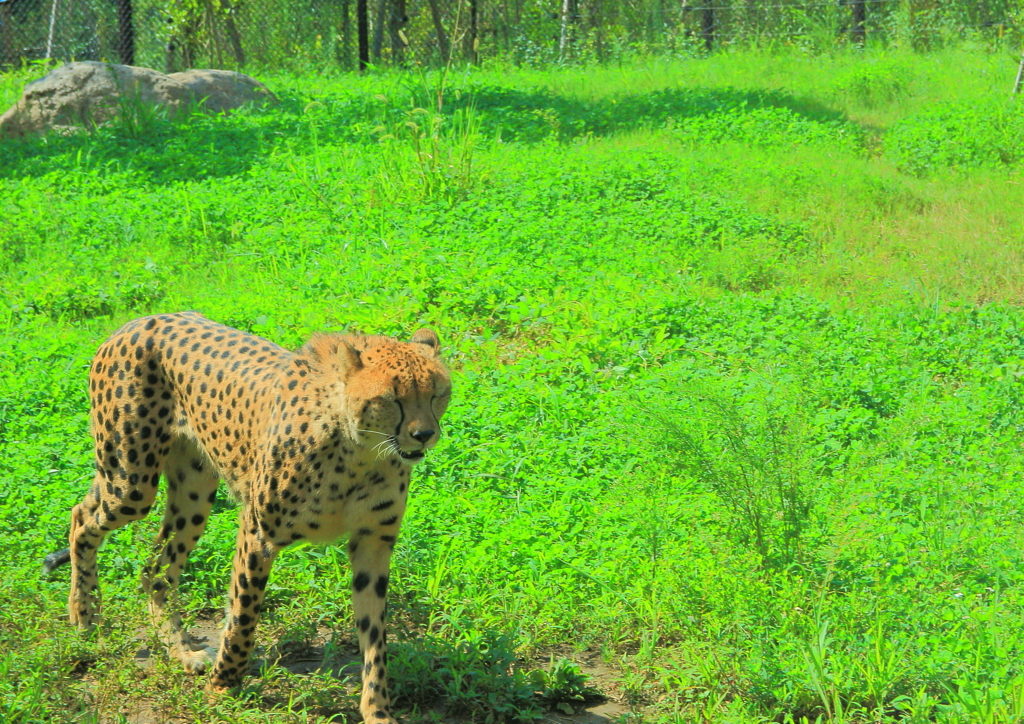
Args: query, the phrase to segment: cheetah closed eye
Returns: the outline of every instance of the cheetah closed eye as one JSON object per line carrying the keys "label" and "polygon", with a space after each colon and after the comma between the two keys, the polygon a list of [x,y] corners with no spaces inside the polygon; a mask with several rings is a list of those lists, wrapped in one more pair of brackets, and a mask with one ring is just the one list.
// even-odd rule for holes
{"label": "cheetah closed eye", "polygon": [[[106,533],[145,516],[153,504],[161,472],[167,482],[167,503],[153,555],[141,576],[153,617],[161,626],[170,651],[192,672],[201,672],[213,664],[209,688],[217,692],[237,686],[246,672],[272,561],[279,550],[297,540],[332,543],[347,535],[352,574],[353,609],[364,663],[360,711],[367,721],[392,723],[386,680],[385,600],[391,555],[406,505],[411,468],[437,442],[451,387],[450,377],[438,356],[438,337],[430,330],[418,330],[408,343],[381,336],[319,335],[295,352],[190,312],[137,319],[125,325],[99,348],[90,371],[91,423],[98,472],[89,493],[71,512],[70,549],[47,557],[47,569],[69,560],[72,566],[69,611],[72,622],[90,629],[98,617],[97,550]],[[191,551],[205,528],[221,477],[242,502],[229,598],[230,609],[218,652],[194,645],[176,612],[164,610]]]}

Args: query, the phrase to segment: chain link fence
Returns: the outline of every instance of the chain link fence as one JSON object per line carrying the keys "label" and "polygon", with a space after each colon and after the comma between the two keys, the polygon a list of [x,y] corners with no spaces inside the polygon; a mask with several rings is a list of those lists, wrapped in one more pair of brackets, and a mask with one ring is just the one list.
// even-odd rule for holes
{"label": "chain link fence", "polygon": [[421,65],[434,67],[449,61],[476,63],[497,57],[519,65],[594,61],[605,62],[640,54],[693,53],[735,44],[832,46],[849,42],[898,41],[923,50],[969,35],[1017,40],[1023,0],[778,0],[769,3],[754,0],[0,0],[0,67],[43,59],[112,61],[172,71],[193,67],[226,68],[305,68]]}

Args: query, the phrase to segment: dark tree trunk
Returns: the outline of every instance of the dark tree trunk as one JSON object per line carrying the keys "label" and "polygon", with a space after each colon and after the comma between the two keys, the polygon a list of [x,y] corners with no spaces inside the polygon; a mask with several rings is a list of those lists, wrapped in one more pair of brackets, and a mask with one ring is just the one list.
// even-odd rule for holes
{"label": "dark tree trunk", "polygon": [[388,24],[392,53],[392,62],[397,65],[401,65],[405,63],[404,52],[406,45],[401,32],[408,20],[407,15],[406,0],[392,0],[390,11],[388,15]]}
{"label": "dark tree trunk", "polygon": [[0,67],[14,64],[16,51],[11,30],[11,23],[10,2],[0,3]]}
{"label": "dark tree trunk", "polygon": [[575,27],[577,11],[577,4],[576,0],[562,0],[561,23],[559,43],[559,54],[560,60],[564,61],[568,59],[572,52],[575,40]]}
{"label": "dark tree trunk", "polygon": [[477,64],[479,43],[478,36],[478,0],[469,0],[469,15],[470,13],[469,28],[466,40],[467,52],[467,57],[472,64]]}
{"label": "dark tree trunk", "polygon": [[135,41],[132,0],[117,0],[118,30],[118,52],[122,65],[134,65]]}
{"label": "dark tree trunk", "polygon": [[437,38],[439,51],[443,62],[446,63],[450,57],[450,50],[447,36],[444,29],[443,22],[443,17],[437,0],[429,0],[429,4]]}
{"label": "dark tree trunk", "polygon": [[341,45],[340,52],[336,51],[336,59],[342,67],[348,68],[351,61],[351,33],[350,10],[350,0],[342,0],[342,14]]}
{"label": "dark tree trunk", "polygon": [[377,10],[376,8],[371,56],[376,63],[380,62],[384,33],[386,14],[388,10],[388,0],[378,0]]}
{"label": "dark tree trunk", "polygon": [[715,0],[706,0],[706,3],[702,10],[701,29],[701,36],[704,42],[705,48],[708,52],[712,51],[714,43],[715,27],[715,12],[714,7],[711,3]]}
{"label": "dark tree trunk", "polygon": [[238,66],[243,66],[245,63],[245,56],[240,34],[235,19],[235,13],[238,5],[230,4],[222,6],[225,20],[225,28],[228,35],[235,61]]}
{"label": "dark tree trunk", "polygon": [[369,63],[369,30],[367,0],[357,0],[357,24],[358,46],[358,70],[365,71]]}
{"label": "dark tree trunk", "polygon": [[589,16],[589,27],[594,30],[596,55],[599,62],[605,62],[603,27],[603,17],[602,17],[600,0],[592,0],[588,4]]}
{"label": "dark tree trunk", "polygon": [[864,45],[866,33],[865,27],[866,15],[866,7],[865,0],[852,0],[852,14],[851,41],[858,45]]}

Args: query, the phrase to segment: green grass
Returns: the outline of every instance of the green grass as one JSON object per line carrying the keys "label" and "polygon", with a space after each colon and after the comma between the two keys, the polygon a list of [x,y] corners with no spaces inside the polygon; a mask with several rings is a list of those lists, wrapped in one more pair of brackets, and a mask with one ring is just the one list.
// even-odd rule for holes
{"label": "green grass", "polygon": [[[1022,110],[1006,99],[1015,68],[1008,55],[967,47],[929,55],[871,52],[819,57],[744,53],[589,69],[460,71],[447,78],[438,110],[438,75],[266,77],[282,100],[277,108],[173,123],[155,115],[145,125],[0,144],[0,532],[0,717],[5,721],[113,721],[145,711],[161,720],[313,722],[352,716],[354,683],[343,668],[352,640],[346,564],[340,550],[297,546],[277,559],[261,628],[262,668],[240,697],[210,704],[196,681],[156,653],[148,670],[135,665],[135,652],[152,643],[136,579],[157,519],[116,531],[100,556],[107,621],[98,639],[82,639],[63,620],[68,576],[40,579],[41,557],[63,545],[69,511],[91,479],[85,372],[96,346],[126,318],[188,308],[294,347],[315,331],[348,329],[402,335],[427,324],[439,332],[456,384],[443,439],[419,470],[393,569],[394,689],[408,720],[530,721],[546,708],[578,705],[592,694],[579,672],[557,658],[597,652],[611,674],[600,687],[629,707],[634,722],[890,721],[1015,722],[1024,708],[1024,546],[1020,500],[1024,343],[1021,192]],[[181,595],[194,616],[222,607],[237,511],[220,503],[192,559]],[[25,74],[0,78],[0,98],[11,99]],[[307,654],[324,659],[319,673],[295,673]]]}

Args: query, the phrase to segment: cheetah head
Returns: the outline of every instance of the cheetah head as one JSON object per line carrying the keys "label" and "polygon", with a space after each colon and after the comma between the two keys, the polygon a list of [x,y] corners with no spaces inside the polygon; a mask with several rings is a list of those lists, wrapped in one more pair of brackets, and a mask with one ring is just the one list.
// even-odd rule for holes
{"label": "cheetah head", "polygon": [[391,338],[373,336],[340,338],[336,353],[345,386],[345,401],[343,406],[347,413],[350,436],[362,447],[370,449],[377,457],[393,457],[410,466],[422,460],[428,450],[436,444],[441,432],[440,421],[448,405],[451,389],[449,373],[439,358],[439,343],[437,335],[431,330],[421,329],[414,334],[408,343]]}

